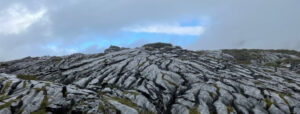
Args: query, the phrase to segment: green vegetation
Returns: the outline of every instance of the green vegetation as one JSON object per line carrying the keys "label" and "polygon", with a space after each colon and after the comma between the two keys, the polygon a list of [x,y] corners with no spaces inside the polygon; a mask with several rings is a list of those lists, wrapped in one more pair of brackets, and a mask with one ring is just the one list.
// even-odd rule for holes
{"label": "green vegetation", "polygon": [[272,73],[273,71],[265,69],[262,70],[265,72],[267,72]]}
{"label": "green vegetation", "polygon": [[255,81],[254,83],[255,85],[259,85],[263,83],[260,81]]}
{"label": "green vegetation", "polygon": [[34,87],[36,94],[40,92],[42,89],[43,88],[35,88]]}
{"label": "green vegetation", "polygon": [[277,66],[276,63],[272,63],[270,62],[263,65],[265,66],[276,67]]}
{"label": "green vegetation", "polygon": [[244,64],[251,64],[251,60],[261,59],[262,57],[260,53],[261,52],[264,50],[259,50],[251,49],[253,50],[243,49],[233,49],[231,50],[222,50],[222,52],[233,56],[236,60],[237,63]]}
{"label": "green vegetation", "polygon": [[107,99],[109,100],[113,100],[125,105],[126,105],[137,110],[140,108],[134,103],[130,100],[128,99],[115,97],[111,97]]}
{"label": "green vegetation", "polygon": [[143,47],[151,47],[155,48],[168,47],[172,47],[172,44],[164,43],[159,43],[161,42],[157,43],[152,43],[144,45]]}
{"label": "green vegetation", "polygon": [[219,93],[220,88],[216,85],[218,84],[212,84],[217,90],[216,89],[217,93]]}
{"label": "green vegetation", "polygon": [[271,79],[273,78],[269,77],[263,76],[265,77],[260,77],[266,80],[273,80]]}
{"label": "green vegetation", "polygon": [[27,81],[23,81],[23,83],[22,87],[25,88],[27,83],[25,82]]}
{"label": "green vegetation", "polygon": [[11,106],[12,103],[20,99],[17,99],[19,98],[12,100],[11,100],[1,105],[0,106],[0,110]]}
{"label": "green vegetation", "polygon": [[105,111],[105,107],[100,103],[98,106],[98,110],[101,112],[104,112]]}
{"label": "green vegetation", "polygon": [[195,51],[195,53],[199,54],[197,55],[202,55],[208,52],[204,51]]}
{"label": "green vegetation", "polygon": [[145,61],[140,64],[139,63],[139,67],[141,67],[147,62]]}
{"label": "green vegetation", "polygon": [[165,79],[165,75],[166,74],[162,73],[162,79],[166,81],[170,84],[176,87],[177,89],[178,87],[178,85],[174,82],[171,81],[167,79]]}
{"label": "green vegetation", "polygon": [[[115,88],[120,89],[122,88],[120,87],[115,84],[108,84],[106,85],[105,86],[105,87],[109,87],[111,89]],[[108,81],[108,80],[107,79],[107,81]]]}
{"label": "green vegetation", "polygon": [[283,97],[287,96],[289,96],[283,93],[279,93],[280,98],[283,100],[284,100],[284,101],[290,108],[290,105],[286,99]]}
{"label": "green vegetation", "polygon": [[78,104],[78,106],[82,106],[84,103],[84,101],[80,101]]}
{"label": "green vegetation", "polygon": [[50,86],[50,83],[45,83],[45,86]]}
{"label": "green vegetation", "polygon": [[41,109],[34,112],[29,113],[31,114],[47,114],[46,110],[45,109]]}
{"label": "green vegetation", "polygon": [[1,93],[3,96],[5,94],[7,89],[8,89],[12,82],[13,81],[10,81],[6,82],[6,83]]}
{"label": "green vegetation", "polygon": [[109,64],[107,63],[107,59],[105,59],[104,62],[105,65]]}
{"label": "green vegetation", "polygon": [[19,74],[18,73],[17,78],[25,80],[37,80],[36,76],[31,75]]}
{"label": "green vegetation", "polygon": [[209,95],[212,97],[215,95],[211,92],[209,92]]}
{"label": "green vegetation", "polygon": [[202,113],[198,112],[198,107],[196,105],[195,107],[189,110],[189,114],[200,114]]}
{"label": "green vegetation", "polygon": [[287,82],[290,83],[296,83],[294,81],[290,79],[286,79]]}
{"label": "green vegetation", "polygon": [[273,103],[269,100],[271,99],[265,98],[264,99],[265,103],[266,101],[266,108],[269,109]]}
{"label": "green vegetation", "polygon": [[229,106],[226,106],[227,110],[227,113],[230,114],[231,112],[235,112],[234,111],[233,107]]}
{"label": "green vegetation", "polygon": [[59,62],[63,60],[63,58],[55,56],[50,58],[51,60],[51,62]]}
{"label": "green vegetation", "polygon": [[44,97],[40,105],[40,107],[37,111],[33,112],[30,113],[32,114],[46,114],[47,112],[46,113],[46,108],[48,104],[48,98],[46,88],[46,86],[43,86],[40,90],[44,91],[43,92]]}
{"label": "green vegetation", "polygon": [[172,44],[162,43],[150,43],[152,44],[147,44],[143,46],[146,50],[152,51],[159,48],[166,47],[172,47]]}
{"label": "green vegetation", "polygon": [[283,63],[288,63],[292,65],[293,68],[293,65],[297,65],[300,64],[300,59],[295,59],[290,58],[280,61]]}
{"label": "green vegetation", "polygon": [[289,50],[282,49],[278,50],[266,50],[270,52],[280,53],[284,54],[295,55],[299,57],[300,57],[300,52],[293,50]]}
{"label": "green vegetation", "polygon": [[1,95],[0,97],[0,101],[2,101],[10,97],[6,95]]}
{"label": "green vegetation", "polygon": [[135,98],[136,96],[140,94],[137,92],[125,91],[124,90],[124,94],[129,94],[134,95]]}
{"label": "green vegetation", "polygon": [[[279,53],[293,55],[300,57],[300,52],[293,50],[267,50],[249,49],[224,49],[226,50],[222,50],[222,52],[233,56],[236,60],[237,63],[246,64],[250,64],[252,59],[253,60],[263,59],[261,52],[264,52]],[[300,60],[298,59],[294,59],[290,58],[279,62],[295,64],[299,64],[300,62]],[[266,63],[265,66],[269,66],[278,67],[278,63]]]}
{"label": "green vegetation", "polygon": [[9,64],[4,63],[0,63],[0,68],[4,68],[10,65],[7,65]]}

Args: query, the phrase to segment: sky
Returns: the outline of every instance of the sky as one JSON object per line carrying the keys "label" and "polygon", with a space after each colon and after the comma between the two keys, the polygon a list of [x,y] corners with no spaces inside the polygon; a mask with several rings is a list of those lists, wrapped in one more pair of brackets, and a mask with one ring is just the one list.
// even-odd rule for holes
{"label": "sky", "polygon": [[299,0],[230,0],[223,1],[217,0],[62,0],[0,0],[0,61],[4,61],[22,58],[29,56],[57,56],[66,55],[74,53],[101,53],[111,45],[133,48],[141,46],[148,43],[159,42],[171,43],[182,47],[186,49],[195,50],[242,49],[240,48],[259,49],[287,49],[300,50],[300,13]]}

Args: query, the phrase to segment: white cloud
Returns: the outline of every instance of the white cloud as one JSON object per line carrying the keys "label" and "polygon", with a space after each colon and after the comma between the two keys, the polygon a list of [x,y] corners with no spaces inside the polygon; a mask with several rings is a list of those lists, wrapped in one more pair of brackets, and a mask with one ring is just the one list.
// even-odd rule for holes
{"label": "white cloud", "polygon": [[61,55],[66,54],[70,54],[78,52],[76,49],[70,49],[60,48],[54,45],[51,45],[43,47],[44,49],[50,51],[48,52],[53,52],[55,54]]}
{"label": "white cloud", "polygon": [[37,12],[33,13],[29,11],[28,10],[27,8],[20,4],[15,4],[5,10],[0,11],[0,20],[1,24],[0,29],[0,34],[17,34],[23,31],[24,31],[33,24],[41,19],[46,12],[46,10],[44,9],[40,10]]}
{"label": "white cloud", "polygon": [[189,26],[171,25],[152,25],[148,26],[138,26],[126,28],[124,29],[125,31],[134,32],[152,33],[170,34],[177,35],[190,35],[197,36],[203,34],[203,33],[205,30],[206,29],[202,26]]}

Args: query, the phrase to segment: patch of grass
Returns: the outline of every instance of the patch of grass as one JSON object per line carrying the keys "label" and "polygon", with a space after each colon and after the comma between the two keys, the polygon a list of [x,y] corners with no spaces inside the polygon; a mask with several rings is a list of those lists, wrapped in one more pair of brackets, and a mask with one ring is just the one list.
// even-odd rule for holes
{"label": "patch of grass", "polygon": [[210,97],[213,97],[215,95],[211,92],[209,92]]}
{"label": "patch of grass", "polygon": [[172,44],[164,43],[159,42],[157,43],[150,43],[142,46],[144,47],[148,47],[157,48],[168,47],[172,47]]}
{"label": "patch of grass", "polygon": [[19,74],[18,73],[17,78],[25,80],[37,80],[36,76],[31,75]]}
{"label": "patch of grass", "polygon": [[26,83],[27,85],[26,81],[23,81],[23,83],[22,87],[25,88],[26,88]]}
{"label": "patch of grass", "polygon": [[265,66],[276,67],[277,66],[276,63],[272,63],[270,62],[263,65]]}
{"label": "patch of grass", "polygon": [[120,88],[120,87],[114,84],[108,84],[104,86],[107,87],[111,89],[116,88]]}
{"label": "patch of grass", "polygon": [[158,114],[151,111],[147,110],[142,110],[144,111],[139,111],[139,114]]}
{"label": "patch of grass", "polygon": [[6,63],[0,63],[0,68],[4,68],[8,66],[10,66]]}
{"label": "patch of grass", "polygon": [[141,67],[147,62],[145,61],[143,62],[138,66]]}
{"label": "patch of grass", "polygon": [[3,96],[5,94],[7,89],[8,89],[12,82],[13,81],[10,81],[6,82],[6,83],[1,93]]}
{"label": "patch of grass", "polygon": [[107,59],[105,59],[104,62],[105,65],[107,65]]}
{"label": "patch of grass", "polygon": [[222,50],[222,52],[228,54],[232,56],[237,60],[234,60],[238,63],[243,64],[251,64],[251,60],[256,60],[262,58],[261,54],[259,53],[263,51],[262,50],[258,50],[252,49],[253,50],[243,49],[232,49],[230,50]]}
{"label": "patch of grass", "polygon": [[202,113],[198,112],[198,107],[196,105],[195,107],[189,110],[189,114],[200,114]]}
{"label": "patch of grass", "polygon": [[300,52],[293,50],[279,49],[281,50],[269,50],[267,51],[273,52],[285,54],[295,55],[299,57],[300,57]]}
{"label": "patch of grass", "polygon": [[212,84],[217,90],[216,89],[217,93],[219,93],[220,88],[216,85],[218,84]]}
{"label": "patch of grass", "polygon": [[166,74],[162,73],[162,79],[166,81],[170,84],[176,87],[177,89],[178,87],[178,85],[174,82],[171,81],[167,79],[165,79],[165,75]]}
{"label": "patch of grass", "polygon": [[105,111],[105,107],[100,103],[99,102],[98,109],[100,112],[104,112]]}
{"label": "patch of grass", "polygon": [[264,100],[266,103],[266,107],[268,110],[273,103],[270,101],[271,100],[265,97]]}
{"label": "patch of grass", "polygon": [[203,55],[207,53],[206,51],[195,51],[195,53],[197,53],[199,55]]}
{"label": "patch of grass", "polygon": [[40,109],[42,110],[38,110],[34,112],[29,113],[31,114],[47,114],[46,110],[44,109]]}
{"label": "patch of grass", "polygon": [[115,97],[112,97],[108,98],[108,99],[116,101],[120,103],[128,106],[137,110],[138,112],[139,107],[134,103],[130,100],[128,99]]}
{"label": "patch of grass", "polygon": [[262,77],[263,79],[268,80],[272,80],[272,78],[271,77],[267,77],[266,76]]}
{"label": "patch of grass", "polygon": [[255,85],[259,85],[263,83],[260,81],[255,81],[254,83]]}
{"label": "patch of grass", "polygon": [[45,83],[45,86],[51,86],[50,83]]}
{"label": "patch of grass", "polygon": [[290,58],[283,60],[280,62],[285,63],[296,64],[300,64],[300,59],[295,59]]}
{"label": "patch of grass", "polygon": [[226,106],[228,114],[230,114],[231,112],[235,112],[234,111],[233,107],[229,106]]}
{"label": "patch of grass", "polygon": [[22,114],[24,111],[24,109],[18,109],[20,110],[16,113],[18,114]]}
{"label": "patch of grass", "polygon": [[279,93],[280,98],[283,100],[284,100],[284,101],[290,108],[290,105],[286,99],[284,97],[287,95],[283,93]]}
{"label": "patch of grass", "polygon": [[78,104],[78,106],[82,106],[84,103],[84,101],[80,101]]}
{"label": "patch of grass", "polygon": [[2,101],[10,97],[6,95],[1,95],[0,97],[0,101]]}
{"label": "patch of grass", "polygon": [[130,94],[135,96],[133,97],[135,97],[141,93],[136,92],[126,91],[124,91],[124,94]]}
{"label": "patch of grass", "polygon": [[38,110],[30,113],[31,114],[46,114],[47,112],[46,113],[46,108],[48,104],[48,99],[47,92],[45,86],[44,86],[40,89],[43,91],[44,97],[42,101]]}
{"label": "patch of grass", "polygon": [[262,70],[265,72],[267,72],[272,73],[273,71],[265,69]]}
{"label": "patch of grass", "polygon": [[17,101],[18,100],[20,99],[18,97],[17,99],[11,100],[1,105],[0,106],[0,110],[11,106],[12,103]]}
{"label": "patch of grass", "polygon": [[39,93],[42,89],[43,88],[34,88],[36,93]]}
{"label": "patch of grass", "polygon": [[295,83],[293,80],[289,79],[285,80],[289,83]]}

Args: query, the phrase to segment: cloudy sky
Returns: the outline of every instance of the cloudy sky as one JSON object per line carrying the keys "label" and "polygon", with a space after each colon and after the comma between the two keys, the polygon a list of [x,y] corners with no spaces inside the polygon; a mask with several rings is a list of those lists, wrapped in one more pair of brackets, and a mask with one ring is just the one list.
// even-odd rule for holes
{"label": "cloudy sky", "polygon": [[199,50],[208,50],[235,48],[285,49],[291,49],[300,50],[300,0],[226,0],[222,1],[218,0],[0,0],[0,61],[16,59],[28,56],[63,55],[74,53],[94,53],[103,52],[103,50],[111,45],[134,48],[142,45],[146,43],[157,42],[166,42],[181,46],[186,49]]}

